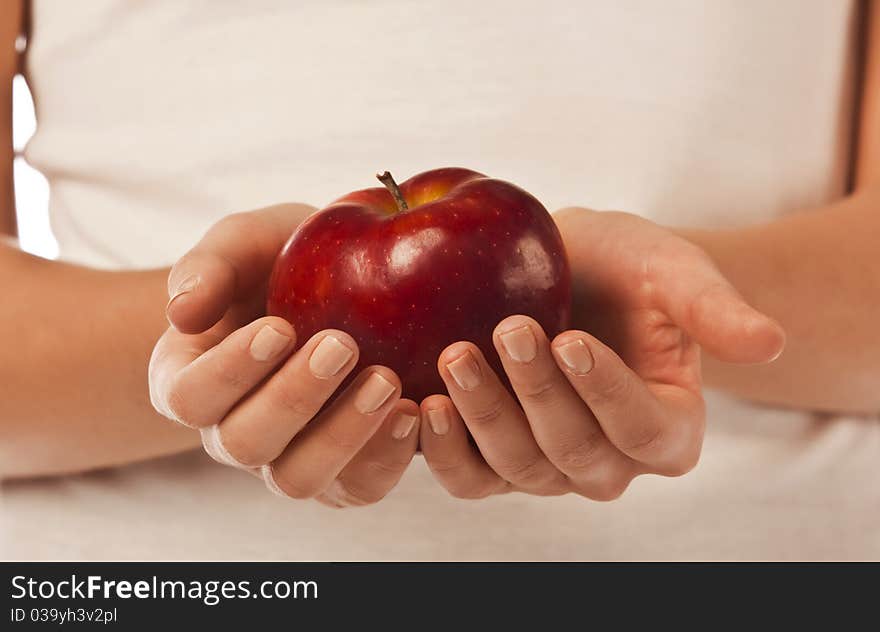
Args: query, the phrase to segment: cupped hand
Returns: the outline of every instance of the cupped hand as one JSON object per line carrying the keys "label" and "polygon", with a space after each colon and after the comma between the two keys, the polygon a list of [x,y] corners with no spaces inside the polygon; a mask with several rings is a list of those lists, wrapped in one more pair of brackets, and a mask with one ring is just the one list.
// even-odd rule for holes
{"label": "cupped hand", "polygon": [[296,499],[313,498],[334,507],[371,504],[383,498],[396,484],[417,450],[419,413],[417,403],[401,398],[401,382],[392,370],[381,366],[366,367],[329,406],[324,406],[358,362],[358,346],[346,332],[334,330],[319,331],[296,350],[296,333],[285,319],[264,316],[266,283],[276,256],[291,233],[314,209],[303,205],[288,204],[229,216],[212,227],[198,244],[174,265],[167,280],[170,298],[166,312],[171,325],[154,347],[149,369],[151,398],[157,410],[171,419],[200,430],[205,451],[220,463],[245,469],[262,477],[271,491]]}
{"label": "cupped hand", "polygon": [[455,497],[478,498],[514,490],[545,496],[574,493],[599,501],[620,497],[634,477],[647,473],[678,477],[692,469],[700,457],[705,421],[700,364],[700,347],[725,362],[762,363],[777,358],[784,344],[784,333],[777,323],[748,305],[700,248],[670,231],[637,216],[570,208],[554,215],[566,244],[573,273],[575,330],[563,332],[550,341],[536,321],[519,314],[503,320],[494,331],[494,344],[516,397],[509,393],[475,344],[459,341],[444,350],[437,364],[450,396],[433,395],[422,402],[421,448],[438,481]]}

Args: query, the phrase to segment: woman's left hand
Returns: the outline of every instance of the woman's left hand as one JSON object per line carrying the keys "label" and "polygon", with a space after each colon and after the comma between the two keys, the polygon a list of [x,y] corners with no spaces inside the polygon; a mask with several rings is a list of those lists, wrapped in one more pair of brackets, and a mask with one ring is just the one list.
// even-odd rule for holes
{"label": "woman's left hand", "polygon": [[513,490],[544,496],[573,492],[598,501],[620,497],[634,477],[647,472],[675,477],[691,470],[699,460],[705,424],[700,365],[700,346],[724,361],[754,363],[770,361],[781,352],[785,336],[777,323],[749,306],[726,280],[703,251],[675,234],[637,216],[574,209],[554,215],[567,246],[574,279],[574,322],[595,335],[577,330],[563,332],[550,341],[536,320],[518,315],[503,320],[494,331],[494,344],[517,398],[510,394],[475,344],[460,341],[443,350],[437,366],[451,396],[435,395],[422,401],[421,451],[438,480],[454,497],[480,498]]}

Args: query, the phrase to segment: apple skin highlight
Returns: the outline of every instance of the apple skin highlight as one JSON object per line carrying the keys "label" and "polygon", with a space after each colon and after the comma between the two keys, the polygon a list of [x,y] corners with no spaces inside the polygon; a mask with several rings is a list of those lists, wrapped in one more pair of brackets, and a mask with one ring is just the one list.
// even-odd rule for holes
{"label": "apple skin highlight", "polygon": [[323,328],[341,329],[354,337],[361,350],[357,370],[375,364],[386,365],[397,373],[403,382],[403,396],[419,401],[430,394],[447,392],[436,365],[439,354],[447,345],[464,339],[477,345],[501,378],[505,377],[492,342],[492,330],[503,318],[517,313],[533,317],[551,338],[569,327],[571,311],[571,278],[562,239],[549,213],[536,198],[514,185],[466,169],[444,168],[421,173],[398,187],[409,208],[401,211],[390,190],[379,187],[357,191],[342,197],[308,219],[293,234],[279,254],[268,284],[267,313],[287,319],[296,329],[298,347]]}

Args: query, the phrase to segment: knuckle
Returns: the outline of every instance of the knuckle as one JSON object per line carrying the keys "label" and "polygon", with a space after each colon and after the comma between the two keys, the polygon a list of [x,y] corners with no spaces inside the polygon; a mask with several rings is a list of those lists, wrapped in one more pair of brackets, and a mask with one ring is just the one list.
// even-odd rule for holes
{"label": "knuckle", "polygon": [[560,442],[550,451],[549,458],[564,472],[582,472],[594,466],[599,455],[599,448],[602,444],[604,435],[599,430],[588,435]]}
{"label": "knuckle", "polygon": [[671,461],[668,466],[668,476],[682,476],[694,469],[698,464],[701,454],[705,426],[704,419],[700,418],[690,423],[680,423],[675,425],[676,430],[672,435],[669,450]]}
{"label": "knuckle", "polygon": [[578,494],[599,502],[609,502],[620,498],[627,489],[635,476],[630,473],[624,474],[618,473],[609,474],[585,484],[579,485]]}
{"label": "knuckle", "polygon": [[495,397],[484,404],[476,407],[467,414],[465,418],[472,423],[480,425],[489,425],[500,420],[503,414],[503,404],[500,397]]}
{"label": "knuckle", "polygon": [[211,364],[213,376],[224,388],[228,388],[236,390],[248,389],[252,384],[247,378],[243,369],[241,361],[234,357],[227,356],[223,354],[219,354]]}
{"label": "knuckle", "polygon": [[431,458],[427,460],[430,468],[435,474],[446,477],[450,477],[463,469],[462,462],[458,461],[443,459]]}
{"label": "knuckle", "polygon": [[386,480],[390,478],[399,476],[409,464],[409,460],[397,459],[389,457],[385,460],[369,460],[364,463],[364,468],[368,479],[373,479]]}
{"label": "knuckle", "polygon": [[620,443],[621,450],[629,454],[650,456],[654,454],[662,454],[665,450],[668,440],[668,436],[660,425],[656,424],[642,424],[637,427],[640,429]]}
{"label": "knuckle", "polygon": [[689,446],[688,448],[676,454],[675,458],[669,461],[662,469],[662,474],[667,476],[674,477],[682,476],[693,470],[699,462],[701,451],[698,447]]}
{"label": "knuckle", "polygon": [[360,437],[348,432],[336,428],[330,423],[326,427],[321,429],[317,434],[326,449],[326,453],[335,454],[341,453],[348,454],[354,454],[362,447],[363,441]]}
{"label": "knuckle", "polygon": [[556,385],[550,378],[543,378],[532,381],[523,381],[517,384],[515,389],[519,398],[525,402],[541,407],[551,404],[557,399],[557,390]]}
{"label": "knuckle", "polygon": [[478,477],[469,475],[466,467],[461,461],[445,460],[432,460],[427,464],[449,494],[454,498],[472,500],[485,498],[494,494],[499,483],[501,483],[500,479],[493,482],[486,482],[478,481]]}
{"label": "knuckle", "polygon": [[214,230],[229,232],[236,234],[245,234],[254,228],[254,223],[252,215],[247,212],[237,212],[228,215],[219,220],[214,226]]}
{"label": "knuckle", "polygon": [[319,410],[324,400],[318,400],[316,391],[309,393],[299,384],[280,384],[271,391],[274,407],[279,409],[291,418],[307,420],[312,418]]}
{"label": "knuckle", "polygon": [[604,484],[592,488],[589,497],[593,500],[601,502],[610,502],[619,499],[629,486],[630,480],[623,479],[621,480],[612,480]]}
{"label": "knuckle", "polygon": [[537,456],[528,460],[504,465],[499,467],[503,477],[519,486],[532,489],[552,488],[557,486],[559,475],[553,468],[549,468],[544,460]]}
{"label": "knuckle", "polygon": [[267,247],[274,243],[271,226],[265,220],[264,216],[258,211],[243,211],[230,214],[219,220],[209,232],[224,235],[248,235],[248,239],[252,241]]}
{"label": "knuckle", "polygon": [[691,471],[699,461],[702,445],[703,423],[675,423],[664,428],[659,425],[648,428],[628,446],[622,449],[626,452],[636,455],[647,462],[654,463],[658,473],[668,476],[681,476]]}
{"label": "knuckle", "polygon": [[609,376],[598,385],[592,397],[602,403],[610,403],[622,401],[627,401],[631,398],[633,389],[633,384],[630,377],[625,372],[617,372],[613,375]]}
{"label": "knuckle", "polygon": [[[688,309],[692,317],[699,316],[702,311],[716,303],[719,297],[727,293],[728,289],[727,285],[720,281],[716,281],[705,286],[698,291],[689,305]],[[701,249],[696,248],[696,254],[702,259],[706,258]]]}

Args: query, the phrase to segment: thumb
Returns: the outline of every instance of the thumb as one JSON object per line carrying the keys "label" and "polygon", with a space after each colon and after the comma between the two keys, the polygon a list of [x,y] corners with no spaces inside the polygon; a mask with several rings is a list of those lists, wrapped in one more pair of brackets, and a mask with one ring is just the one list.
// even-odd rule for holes
{"label": "thumb", "polygon": [[168,283],[169,300],[166,310],[167,319],[179,332],[193,334],[207,330],[221,319],[233,302],[261,294],[278,253],[295,228],[313,211],[312,207],[296,204],[283,204],[251,212],[230,215],[212,226],[198,244],[175,263],[169,274]]}
{"label": "thumb", "polygon": [[705,288],[693,297],[680,324],[707,352],[721,361],[745,364],[767,363],[776,359],[781,353],[785,344],[785,332],[779,323],[746,303],[731,286],[716,285]]}
{"label": "thumb", "polygon": [[745,300],[710,261],[700,256],[696,260],[663,267],[656,289],[666,288],[670,291],[661,291],[665,309],[674,322],[696,341],[711,355],[722,361],[743,364],[758,364],[773,361],[781,354],[785,344],[785,332],[778,322],[749,305]]}

